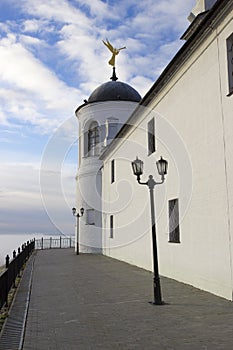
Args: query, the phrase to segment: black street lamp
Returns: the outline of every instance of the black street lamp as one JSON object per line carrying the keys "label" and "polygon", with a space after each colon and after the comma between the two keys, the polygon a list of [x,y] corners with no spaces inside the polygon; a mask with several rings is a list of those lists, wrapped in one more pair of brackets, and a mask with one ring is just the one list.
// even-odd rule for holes
{"label": "black street lamp", "polygon": [[154,187],[159,184],[163,183],[165,179],[165,176],[167,173],[168,162],[161,157],[156,163],[158,172],[161,177],[161,181],[157,182],[154,180],[152,175],[149,175],[149,178],[147,182],[140,182],[140,178],[143,173],[143,161],[137,158],[131,163],[132,165],[134,175],[137,176],[137,180],[139,184],[144,185],[148,185],[150,194],[151,212],[152,238],[153,250],[153,257],[154,277],[153,281],[154,293],[154,300],[153,304],[158,305],[164,305],[162,298],[159,273],[158,262],[157,244],[156,237],[155,211],[154,198]]}
{"label": "black street lamp", "polygon": [[72,208],[72,212],[75,217],[77,218],[76,225],[76,233],[77,241],[76,254],[79,255],[79,218],[83,216],[84,212],[84,208],[80,208],[80,213],[77,213],[77,212],[76,208]]}

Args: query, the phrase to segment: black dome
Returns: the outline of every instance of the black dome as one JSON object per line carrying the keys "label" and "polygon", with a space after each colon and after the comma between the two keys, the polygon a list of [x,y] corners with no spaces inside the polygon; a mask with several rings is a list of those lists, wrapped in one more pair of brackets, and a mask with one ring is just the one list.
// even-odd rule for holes
{"label": "black dome", "polygon": [[88,100],[88,102],[96,102],[105,101],[120,100],[125,101],[140,102],[141,98],[141,97],[137,91],[129,85],[125,83],[118,81],[110,81],[101,85],[94,90],[90,96]]}

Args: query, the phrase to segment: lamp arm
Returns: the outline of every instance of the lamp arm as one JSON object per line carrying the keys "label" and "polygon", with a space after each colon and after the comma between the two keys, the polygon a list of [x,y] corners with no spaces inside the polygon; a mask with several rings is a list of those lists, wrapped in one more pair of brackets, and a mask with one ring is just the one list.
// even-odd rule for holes
{"label": "lamp arm", "polygon": [[165,180],[165,175],[163,175],[165,174],[161,175],[161,181],[160,182],[156,182],[156,184],[163,184]]}
{"label": "lamp arm", "polygon": [[165,180],[165,179],[164,175],[161,175],[161,181],[159,182],[157,182],[154,180],[152,175],[150,175],[148,181],[146,182],[142,182],[140,179],[140,175],[138,175],[137,178],[138,183],[141,185],[146,185],[151,189],[153,189],[156,185],[163,184]]}
{"label": "lamp arm", "polygon": [[140,179],[141,178],[137,179],[138,183],[141,185],[148,185],[148,181],[146,182],[141,182]]}
{"label": "lamp arm", "polygon": [[156,185],[163,184],[165,180],[164,176],[163,176],[160,182],[156,182]]}
{"label": "lamp arm", "polygon": [[140,185],[148,185],[148,181],[146,182],[141,182],[140,177],[140,175],[137,175],[137,180]]}

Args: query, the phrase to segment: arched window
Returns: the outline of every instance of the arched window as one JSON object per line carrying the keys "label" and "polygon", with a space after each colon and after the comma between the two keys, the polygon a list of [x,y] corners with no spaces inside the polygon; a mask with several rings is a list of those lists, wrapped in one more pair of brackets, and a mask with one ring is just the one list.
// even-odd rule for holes
{"label": "arched window", "polygon": [[88,155],[93,156],[97,155],[98,153],[98,145],[100,141],[100,136],[98,123],[95,121],[93,121],[90,125],[88,132]]}

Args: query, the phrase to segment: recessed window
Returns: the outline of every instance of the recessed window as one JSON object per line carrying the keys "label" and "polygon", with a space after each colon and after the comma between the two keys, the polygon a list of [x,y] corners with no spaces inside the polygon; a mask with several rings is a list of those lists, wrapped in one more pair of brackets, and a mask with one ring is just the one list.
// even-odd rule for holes
{"label": "recessed window", "polygon": [[233,91],[233,34],[230,34],[232,35],[228,38],[227,39],[227,51],[228,69],[228,77],[229,93],[230,95]]}
{"label": "recessed window", "polygon": [[109,117],[111,118],[107,118],[105,125],[106,127],[106,135],[104,143],[106,147],[109,143],[110,143],[115,136],[117,132],[119,126],[118,123],[118,119],[113,117]]}
{"label": "recessed window", "polygon": [[95,210],[93,209],[87,209],[86,212],[86,223],[89,225],[94,225],[95,223]]}
{"label": "recessed window", "polygon": [[169,218],[169,242],[174,243],[180,243],[180,237],[179,218],[179,204],[178,199],[171,199],[173,200],[169,200],[168,204]]}
{"label": "recessed window", "polygon": [[147,126],[148,142],[148,155],[149,155],[155,152],[155,121],[153,117],[148,123]]}
{"label": "recessed window", "polygon": [[93,121],[90,126],[88,132],[88,155],[93,156],[98,155],[99,151],[98,149],[98,145],[100,141],[100,137],[99,126],[97,122],[95,121]]}
{"label": "recessed window", "polygon": [[115,160],[112,160],[111,163],[111,182],[112,184],[115,180]]}
{"label": "recessed window", "polygon": [[113,215],[110,215],[110,238],[113,238],[114,236],[114,231],[113,233],[114,229],[114,219]]}

